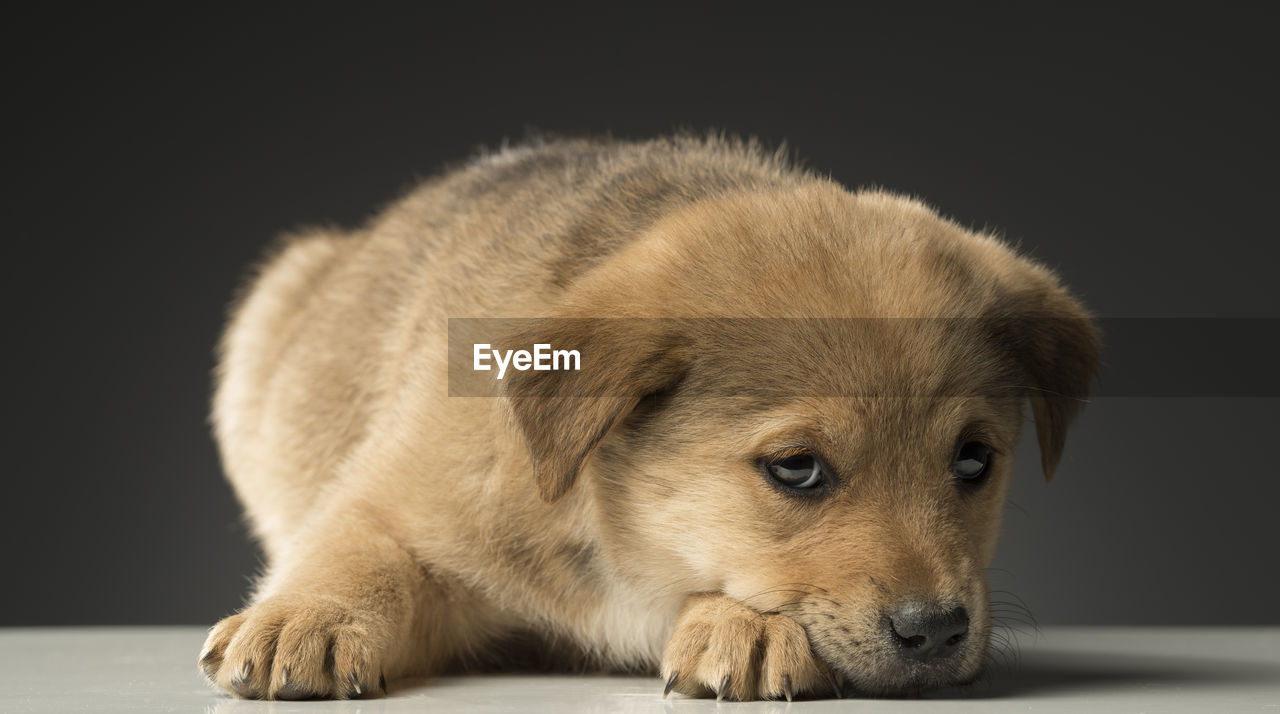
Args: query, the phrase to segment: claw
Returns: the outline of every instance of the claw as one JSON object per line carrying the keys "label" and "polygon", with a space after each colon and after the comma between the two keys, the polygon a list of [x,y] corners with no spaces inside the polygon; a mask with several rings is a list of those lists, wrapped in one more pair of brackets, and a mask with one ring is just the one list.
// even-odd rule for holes
{"label": "claw", "polygon": [[355,671],[351,670],[348,675],[348,679],[354,690],[356,696],[361,696],[363,692],[359,682]]}
{"label": "claw", "polygon": [[721,701],[727,692],[730,681],[730,675],[726,674],[721,683],[717,691],[717,695],[716,697],[717,701]]}
{"label": "claw", "polygon": [[387,688],[386,681],[384,673],[380,673],[379,681],[379,685],[383,695],[387,695]]}
{"label": "claw", "polygon": [[202,654],[197,664],[207,677],[214,680],[216,673],[216,663],[220,661],[220,657],[215,651],[211,650]]}
{"label": "claw", "polygon": [[253,669],[253,664],[252,660],[246,660],[242,666],[241,672],[236,676],[231,678],[229,684],[233,691],[245,699],[257,699],[261,697],[261,693],[256,690],[251,684],[249,680]]}
{"label": "claw", "polygon": [[288,665],[284,665],[282,668],[280,684],[281,688],[287,686],[290,669]]}
{"label": "claw", "polygon": [[665,699],[672,690],[676,684],[680,673],[677,669],[671,676],[666,683],[663,692],[663,698]]}
{"label": "claw", "polygon": [[785,698],[790,703],[793,699],[793,695],[792,680],[790,674],[784,674],[782,677],[782,687]]}
{"label": "claw", "polygon": [[835,674],[828,670],[827,674],[829,682],[833,689],[835,695],[837,699],[842,699],[842,686],[837,680]]}

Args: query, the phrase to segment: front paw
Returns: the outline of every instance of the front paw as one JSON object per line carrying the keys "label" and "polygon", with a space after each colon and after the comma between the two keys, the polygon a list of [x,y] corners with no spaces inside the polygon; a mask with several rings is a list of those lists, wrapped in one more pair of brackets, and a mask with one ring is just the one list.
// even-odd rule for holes
{"label": "front paw", "polygon": [[199,666],[213,684],[248,699],[356,698],[385,695],[386,689],[381,652],[387,651],[377,618],[332,600],[276,597],[267,599],[223,620],[211,629],[199,659]]}
{"label": "front paw", "polygon": [[694,697],[710,696],[739,700],[792,698],[800,693],[829,693],[836,689],[828,670],[812,653],[805,629],[787,616],[776,614],[762,614],[723,595],[696,595],[689,600],[677,621],[675,630],[664,653],[661,670],[666,686],[664,694],[674,691]]}

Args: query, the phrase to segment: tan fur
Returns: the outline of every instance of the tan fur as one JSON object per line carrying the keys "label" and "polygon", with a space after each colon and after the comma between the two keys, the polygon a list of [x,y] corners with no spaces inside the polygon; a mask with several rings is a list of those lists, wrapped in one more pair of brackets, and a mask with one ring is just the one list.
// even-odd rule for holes
{"label": "tan fur", "polygon": [[[907,691],[972,679],[983,664],[990,621],[984,572],[992,557],[1025,399],[1032,395],[1047,474],[1057,465],[1065,428],[1092,373],[1097,344],[1084,312],[1049,273],[987,236],[967,232],[913,201],[879,192],[853,193],[739,142],[684,137],[650,142],[570,141],[539,143],[490,155],[422,185],[359,230],[295,236],[270,258],[237,307],[223,342],[213,417],[225,467],[270,562],[249,606],[212,628],[200,665],[216,684],[247,697],[362,696],[381,692],[379,680],[502,659],[509,638],[533,636],[566,665],[657,670],[681,693],[745,699],[828,693],[838,677],[871,694]],[[584,361],[580,382],[599,390],[591,397],[553,396],[560,373],[514,372],[499,398],[448,397],[448,317],[725,318],[734,360],[709,360],[698,349],[705,337],[666,320],[602,323],[564,321],[556,342],[610,357]],[[892,658],[877,636],[884,608],[910,595],[944,598],[967,607],[973,622],[965,651],[944,671],[916,671]],[[757,460],[801,443],[819,448],[841,477],[829,497],[802,503],[766,483]],[[947,471],[959,433],[978,422],[998,453],[991,481],[979,491],[961,495]],[[760,318],[868,318],[976,318],[956,332],[908,328],[898,321],[796,321],[758,335]]]}

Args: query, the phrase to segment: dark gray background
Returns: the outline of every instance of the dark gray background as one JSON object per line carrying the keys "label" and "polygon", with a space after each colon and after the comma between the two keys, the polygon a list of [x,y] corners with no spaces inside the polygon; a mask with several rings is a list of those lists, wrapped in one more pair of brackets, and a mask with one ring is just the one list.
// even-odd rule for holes
{"label": "dark gray background", "polygon": [[[1280,316],[1276,286],[1275,59],[1267,17],[1218,5],[1212,15],[1019,4],[951,12],[920,6],[823,10],[639,6],[556,10],[531,3],[450,17],[430,8],[326,11],[315,5],[24,10],[8,17],[4,26],[6,145],[6,456],[0,508],[6,586],[0,590],[0,624],[211,623],[238,605],[257,563],[205,425],[212,353],[229,296],[273,234],[306,223],[355,224],[422,176],[526,128],[648,137],[677,127],[716,128],[788,143],[809,165],[849,185],[875,184],[919,195],[966,224],[996,226],[1059,271],[1092,308],[1107,316]],[[1033,444],[1026,444],[994,578],[1047,623],[1278,623],[1276,399],[1103,398],[1088,406],[1057,479],[1044,486]]]}

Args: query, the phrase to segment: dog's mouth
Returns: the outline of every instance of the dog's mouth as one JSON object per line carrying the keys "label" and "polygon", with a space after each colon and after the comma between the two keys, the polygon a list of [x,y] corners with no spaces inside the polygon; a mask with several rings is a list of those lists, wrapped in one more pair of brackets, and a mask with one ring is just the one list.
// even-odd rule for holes
{"label": "dog's mouth", "polygon": [[964,686],[972,682],[979,676],[979,672],[961,676],[950,667],[931,665],[912,665],[908,667],[894,667],[892,672],[883,671],[872,674],[863,669],[856,674],[849,670],[844,670],[844,675],[836,680],[842,697],[903,697],[912,698],[936,690]]}
{"label": "dog's mouth", "polygon": [[841,695],[847,697],[915,697],[935,690],[966,686],[976,680],[981,674],[980,668],[969,671],[965,671],[955,663],[942,663],[930,664],[883,661],[876,665],[852,664],[828,665],[837,673],[836,684]]}

